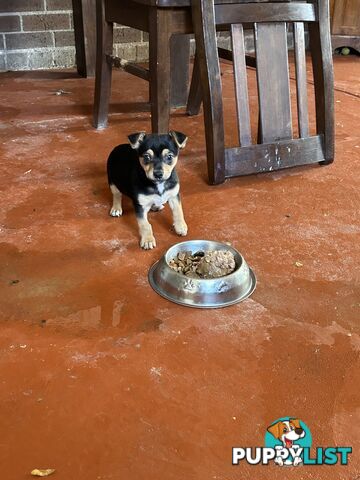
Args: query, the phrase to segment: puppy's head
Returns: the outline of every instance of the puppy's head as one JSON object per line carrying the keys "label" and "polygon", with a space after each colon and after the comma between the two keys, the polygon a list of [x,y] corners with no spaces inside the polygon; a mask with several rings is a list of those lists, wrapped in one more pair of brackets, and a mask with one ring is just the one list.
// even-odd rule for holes
{"label": "puppy's head", "polygon": [[184,148],[188,139],[183,133],[172,131],[167,134],[151,134],[147,135],[145,132],[141,132],[133,134],[128,137],[131,147],[137,151],[140,164],[144,171],[148,179],[156,183],[163,182],[169,178],[177,162],[180,149]]}
{"label": "puppy's head", "polygon": [[275,438],[281,441],[285,446],[289,448],[292,446],[293,442],[305,436],[305,432],[301,426],[299,419],[292,418],[287,421],[280,421],[267,428],[268,432],[272,434]]}

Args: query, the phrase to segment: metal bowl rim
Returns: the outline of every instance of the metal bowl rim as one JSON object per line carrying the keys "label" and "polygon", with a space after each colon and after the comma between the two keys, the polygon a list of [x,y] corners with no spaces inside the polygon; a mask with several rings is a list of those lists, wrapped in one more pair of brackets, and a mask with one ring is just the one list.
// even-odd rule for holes
{"label": "metal bowl rim", "polygon": [[[153,277],[153,273],[160,260],[158,260],[150,267],[148,275],[148,279],[151,286],[156,293],[167,300],[179,305],[192,308],[207,309],[223,308],[234,305],[243,301],[250,297],[255,290],[257,285],[257,280],[255,275],[252,269],[248,265],[249,274],[251,281],[251,285],[249,289],[245,294],[234,300],[229,301],[224,303],[203,305],[201,304],[192,304],[184,302],[172,297],[159,289],[154,281]],[[218,278],[224,278],[223,276]]]}

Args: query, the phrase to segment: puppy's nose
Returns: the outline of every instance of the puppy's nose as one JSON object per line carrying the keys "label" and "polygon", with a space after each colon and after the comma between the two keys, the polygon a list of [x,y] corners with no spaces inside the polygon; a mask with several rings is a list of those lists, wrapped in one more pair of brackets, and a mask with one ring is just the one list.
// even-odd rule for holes
{"label": "puppy's nose", "polygon": [[303,433],[303,429],[301,428],[296,428],[295,430],[296,434],[301,435]]}
{"label": "puppy's nose", "polygon": [[163,178],[163,172],[161,171],[155,171],[154,174],[155,179],[160,180]]}

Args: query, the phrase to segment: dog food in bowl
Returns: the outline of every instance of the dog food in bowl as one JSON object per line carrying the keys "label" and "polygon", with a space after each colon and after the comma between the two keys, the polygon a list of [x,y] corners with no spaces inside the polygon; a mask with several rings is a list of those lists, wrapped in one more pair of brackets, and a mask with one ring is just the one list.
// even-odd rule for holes
{"label": "dog food in bowl", "polygon": [[188,277],[206,279],[223,277],[233,272],[236,267],[235,259],[232,252],[225,250],[215,250],[203,251],[201,250],[194,253],[191,251],[181,251],[177,253],[176,257],[169,260],[168,264],[170,268]]}

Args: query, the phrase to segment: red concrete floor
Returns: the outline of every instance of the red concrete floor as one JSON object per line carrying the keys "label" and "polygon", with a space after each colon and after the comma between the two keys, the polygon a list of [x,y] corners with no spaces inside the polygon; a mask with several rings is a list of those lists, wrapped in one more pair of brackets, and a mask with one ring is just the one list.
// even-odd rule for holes
{"label": "red concrete floor", "polygon": [[[258,288],[250,299],[230,308],[204,311],[174,305],[154,294],[147,282],[147,269],[178,237],[172,232],[169,209],[150,215],[159,247],[152,251],[139,250],[135,217],[129,202],[125,202],[125,214],[120,220],[108,217],[110,198],[104,169],[107,156],[114,145],[126,141],[127,134],[149,128],[149,113],[143,111],[148,92],[145,82],[122,73],[115,74],[111,121],[107,130],[95,131],[91,126],[93,79],[80,79],[72,72],[5,73],[0,76],[1,196],[0,463],[2,480],[29,479],[32,468],[55,468],[54,480],[141,480],[336,479],[360,479],[359,324],[359,248],[360,64],[357,57],[335,58],[336,85],[336,162],[330,166],[300,168],[276,173],[233,179],[218,187],[207,186],[202,116],[188,118],[179,110],[172,117],[172,128],[189,133],[189,141],[179,164],[185,215],[189,226],[189,239],[204,238],[230,242],[243,253],[258,276]],[[283,469],[272,464],[267,466],[231,465],[232,446],[262,446],[267,427],[277,418],[291,415],[302,419],[312,431],[313,446],[353,446],[348,466],[318,466]],[[223,66],[227,112],[231,113],[231,66]],[[234,136],[235,124],[227,121],[227,138]],[[254,73],[249,71],[250,83],[254,86]],[[54,95],[61,88],[69,94]]]}

